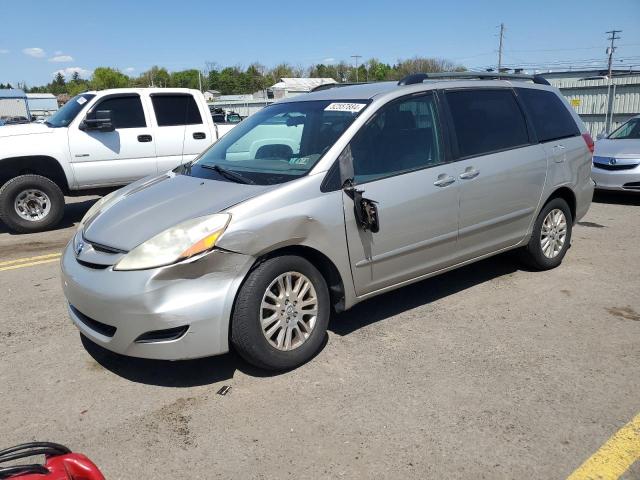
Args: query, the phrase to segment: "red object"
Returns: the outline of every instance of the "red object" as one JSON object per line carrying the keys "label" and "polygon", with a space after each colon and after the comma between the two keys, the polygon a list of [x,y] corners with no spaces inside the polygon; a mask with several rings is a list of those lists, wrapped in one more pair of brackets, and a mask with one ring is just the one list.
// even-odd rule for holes
{"label": "red object", "polygon": [[16,479],[21,480],[105,480],[105,478],[95,464],[84,455],[76,453],[63,454],[65,455],[49,456],[46,457],[45,467],[49,470],[49,474],[35,474],[33,473],[9,477],[12,480]]}
{"label": "red object", "polygon": [[594,142],[590,134],[585,132],[582,136],[590,152],[593,154],[594,152],[595,147]]}

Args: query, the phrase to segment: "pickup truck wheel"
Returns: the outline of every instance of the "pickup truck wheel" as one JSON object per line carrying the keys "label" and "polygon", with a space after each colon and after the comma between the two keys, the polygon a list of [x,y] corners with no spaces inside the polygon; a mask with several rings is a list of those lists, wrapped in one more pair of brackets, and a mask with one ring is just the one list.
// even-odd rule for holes
{"label": "pickup truck wheel", "polygon": [[282,256],[269,259],[258,265],[247,277],[237,296],[231,323],[231,341],[237,352],[247,361],[263,369],[276,370],[286,370],[299,366],[313,357],[320,349],[326,336],[326,331],[330,315],[330,299],[326,283],[321,273],[306,259],[296,256]]}
{"label": "pickup truck wheel", "polygon": [[51,180],[39,175],[28,174],[16,177],[5,183],[0,189],[0,219],[12,230],[19,233],[31,233],[46,230],[55,225],[62,219],[65,204],[64,195],[59,186]]}

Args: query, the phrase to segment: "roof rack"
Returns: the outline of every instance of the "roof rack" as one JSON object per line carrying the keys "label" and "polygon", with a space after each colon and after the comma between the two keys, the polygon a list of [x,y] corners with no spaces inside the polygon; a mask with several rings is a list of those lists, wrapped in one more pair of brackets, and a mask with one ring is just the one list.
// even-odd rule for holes
{"label": "roof rack", "polygon": [[310,92],[314,92],[336,88],[357,85],[363,85],[371,82],[345,82],[343,83],[332,83],[322,84],[315,87],[310,90]]}
{"label": "roof rack", "polygon": [[425,80],[434,79],[432,80],[443,79],[485,79],[508,80],[514,80],[531,81],[536,84],[551,85],[546,79],[539,75],[514,74],[495,72],[439,72],[437,73],[417,73],[406,76],[399,81],[397,85],[409,85],[421,83]]}

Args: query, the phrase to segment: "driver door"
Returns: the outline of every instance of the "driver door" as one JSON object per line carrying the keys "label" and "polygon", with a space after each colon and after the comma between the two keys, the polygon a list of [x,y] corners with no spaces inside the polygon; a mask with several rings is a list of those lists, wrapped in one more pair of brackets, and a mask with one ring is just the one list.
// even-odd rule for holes
{"label": "driver door", "polygon": [[404,282],[446,267],[455,263],[458,228],[459,194],[455,164],[446,163],[442,146],[440,127],[434,95],[430,93],[403,98],[386,105],[359,131],[345,151],[351,158],[355,188],[361,191],[362,196],[375,202],[380,230],[374,233],[360,224],[356,215],[353,191],[343,190],[343,201],[348,247],[355,289],[358,296]]}
{"label": "driver door", "polygon": [[138,94],[119,94],[102,98],[89,111],[110,110],[114,131],[81,130],[77,124],[69,129],[69,144],[72,165],[77,183],[82,187],[93,187],[126,184],[148,175],[157,174],[156,153],[153,132],[150,126],[149,117],[145,110]]}

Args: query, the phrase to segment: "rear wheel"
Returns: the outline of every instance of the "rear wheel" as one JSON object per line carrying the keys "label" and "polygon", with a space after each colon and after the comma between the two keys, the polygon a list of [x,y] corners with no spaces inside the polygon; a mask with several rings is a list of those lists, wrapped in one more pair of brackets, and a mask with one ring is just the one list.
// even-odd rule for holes
{"label": "rear wheel", "polygon": [[555,198],[548,202],[537,217],[529,243],[522,251],[522,259],[529,266],[538,270],[547,270],[560,265],[570,245],[573,219],[568,204],[562,198]]}
{"label": "rear wheel", "polygon": [[296,367],[306,362],[318,352],[325,337],[330,314],[330,298],[325,280],[318,270],[304,258],[293,256],[282,256],[268,259],[252,271],[238,293],[232,319],[231,332],[231,342],[240,355],[249,362],[261,368],[273,370],[284,370]]}
{"label": "rear wheel", "polygon": [[0,218],[10,229],[19,233],[28,233],[42,231],[52,227],[62,219],[65,204],[63,192],[57,184],[44,176],[28,174],[15,177],[4,184],[0,189]]}

